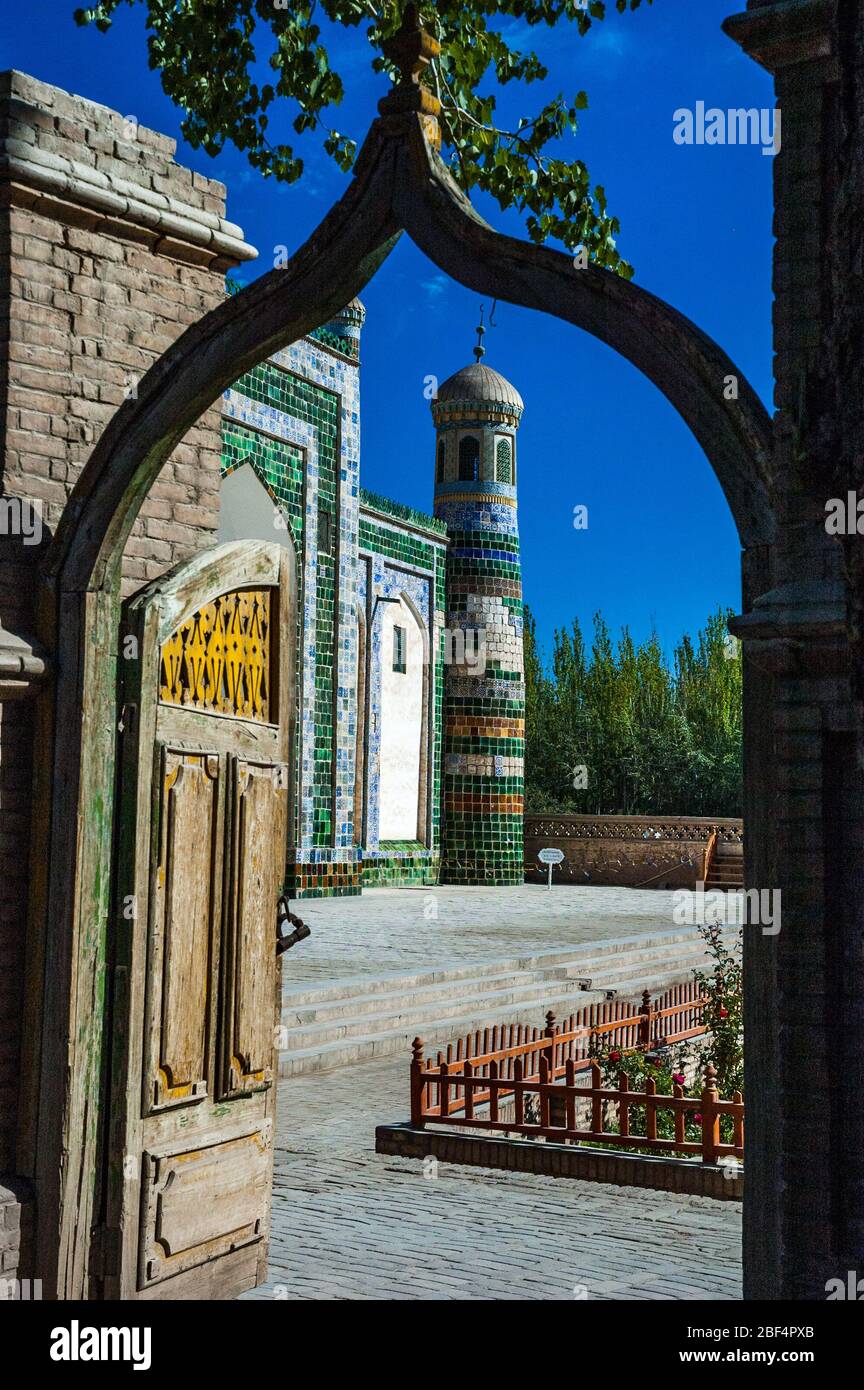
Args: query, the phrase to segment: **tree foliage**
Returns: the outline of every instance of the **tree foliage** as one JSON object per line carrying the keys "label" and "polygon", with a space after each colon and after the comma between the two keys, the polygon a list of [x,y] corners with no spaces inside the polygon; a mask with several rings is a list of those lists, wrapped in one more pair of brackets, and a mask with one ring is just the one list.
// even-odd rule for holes
{"label": "tree foliage", "polygon": [[[526,610],[525,633],[526,699],[526,810],[564,813],[740,816],[742,792],[742,690],[740,649],[729,640],[726,611],[715,612],[694,640],[685,635],[668,664],[655,634],[638,647],[625,627],[615,643],[600,613],[595,618],[592,645],[587,650],[578,622],[555,634],[551,662],[545,667],[537,646],[535,622]],[[584,766],[586,785],[580,787],[574,770]]]}
{"label": "tree foliage", "polygon": [[[328,113],[344,99],[344,85],[327,46],[337,28],[364,29],[372,68],[393,77],[394,69],[381,47],[400,25],[406,0],[128,0],[102,0],[96,5],[75,10],[75,21],[107,32],[120,5],[145,5],[150,67],[159,71],[165,93],[183,109],[182,133],[191,145],[217,156],[228,141],[246,153],[252,167],[289,184],[302,177],[305,162],[293,143],[271,139],[271,120],[285,101],[297,137],[313,132],[343,171],[352,168],[360,132],[349,135],[329,124]],[[502,209],[514,207],[524,214],[529,235],[538,244],[552,237],[572,249],[583,245],[592,261],[629,279],[633,271],[616,250],[619,221],[609,214],[604,186],[593,183],[583,160],[562,158],[556,151],[564,137],[577,131],[578,112],[588,107],[585,91],[555,95],[505,129],[496,116],[501,91],[513,83],[528,87],[549,78],[549,69],[533,49],[518,50],[505,36],[516,21],[523,30],[572,24],[583,36],[611,10],[636,10],[641,0],[509,0],[426,0],[418,7],[425,25],[442,43],[441,57],[432,64],[428,84],[441,100],[442,153],[465,191],[477,187],[494,197]]]}
{"label": "tree foliage", "polygon": [[707,1045],[701,1051],[702,1065],[710,1063],[716,1068],[718,1089],[723,1096],[730,1099],[736,1090],[744,1091],[743,1017],[743,932],[740,928],[733,943],[728,945],[718,922],[699,927],[710,961],[709,969],[694,972],[694,977],[699,984],[705,1001],[702,1020],[708,1031]]}

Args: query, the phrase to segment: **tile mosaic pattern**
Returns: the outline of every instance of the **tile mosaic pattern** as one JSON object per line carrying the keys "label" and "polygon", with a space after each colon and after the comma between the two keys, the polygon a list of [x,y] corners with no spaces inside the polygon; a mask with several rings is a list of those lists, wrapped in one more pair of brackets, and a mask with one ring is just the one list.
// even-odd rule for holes
{"label": "tile mosaic pattern", "polygon": [[438,538],[447,539],[447,524],[437,518],[403,504],[390,500],[361,487],[360,492],[361,507],[369,514],[378,513],[394,520],[407,522],[422,532],[429,533]]}
{"label": "tile mosaic pattern", "polygon": [[[354,718],[357,631],[354,611],[359,503],[359,352],[356,345],[338,357],[326,335],[347,327],[338,323],[297,343],[245,374],[225,395],[223,407],[223,472],[248,460],[270,493],[297,546],[299,579],[297,793],[296,860],[289,870],[286,887],[295,895],[360,891],[360,855],[353,842]],[[346,335],[343,347],[353,346]]]}
{"label": "tile mosaic pattern", "polygon": [[[362,490],[359,539],[358,601],[367,619],[369,679],[366,718],[366,759],[365,840],[362,878],[364,884],[436,882],[440,833],[441,712],[443,696],[443,647],[445,563],[445,527],[433,518]],[[428,739],[427,812],[427,842],[379,842],[381,695],[381,626],[385,606],[376,600],[406,595],[421,619],[429,643],[430,667],[428,672],[430,723]]]}
{"label": "tile mosaic pattern", "polygon": [[[362,882],[424,882],[436,879],[440,830],[441,729],[446,526],[435,518],[365,492],[361,565],[359,347],[364,311],[356,300],[336,320],[246,373],[225,394],[223,405],[223,475],[248,462],[274,501],[274,532],[288,528],[298,556],[298,722],[296,760],[296,855],[287,872],[286,888],[295,897],[357,894]],[[429,844],[378,844],[376,785],[369,778],[369,849],[355,845],[354,796],[357,717],[358,603],[367,603],[366,572],[371,565],[371,595],[408,593],[431,636],[431,767],[428,798]],[[374,654],[369,706],[380,710],[380,657]]]}
{"label": "tile mosaic pattern", "polygon": [[[491,885],[521,883],[524,877],[523,844],[525,705],[521,571],[515,483],[509,482],[521,409],[504,410],[499,403],[431,403],[437,431],[436,447],[443,444],[443,470],[435,488],[435,515],[445,522],[448,532],[446,629],[484,632],[486,664],[474,674],[469,664],[449,664],[445,676],[443,752],[443,823],[440,882]],[[480,478],[468,481],[458,479],[459,441],[468,432],[480,440]],[[506,453],[508,468],[501,466]]]}
{"label": "tile mosaic pattern", "polygon": [[412,842],[380,842],[377,852],[364,856],[362,876],[363,886],[404,886],[410,884],[434,885],[438,883],[439,862],[438,854]]}

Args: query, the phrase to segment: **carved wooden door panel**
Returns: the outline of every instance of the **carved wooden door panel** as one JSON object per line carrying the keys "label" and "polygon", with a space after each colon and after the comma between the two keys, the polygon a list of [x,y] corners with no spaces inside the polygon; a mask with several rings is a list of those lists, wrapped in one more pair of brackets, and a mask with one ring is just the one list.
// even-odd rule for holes
{"label": "carved wooden door panel", "polygon": [[276,546],[250,542],[218,548],[138,596],[128,607],[124,652],[122,835],[119,849],[111,1110],[101,1260],[104,1296],[125,1298],[229,1298],[263,1280],[266,1269],[271,1192],[276,1067],[274,1045],[279,978],[275,948],[277,900],[284,878],[289,812],[293,695],[294,574],[291,554]]}

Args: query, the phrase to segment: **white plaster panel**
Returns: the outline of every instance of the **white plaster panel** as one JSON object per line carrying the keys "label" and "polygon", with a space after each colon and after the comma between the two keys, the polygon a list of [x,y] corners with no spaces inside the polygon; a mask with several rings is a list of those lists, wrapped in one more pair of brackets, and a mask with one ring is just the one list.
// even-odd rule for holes
{"label": "white plaster panel", "polygon": [[[413,840],[417,838],[418,825],[424,678],[425,669],[423,633],[413,613],[403,600],[396,604],[388,604],[382,618],[381,650],[382,658],[379,819],[379,836],[381,840]],[[400,625],[406,633],[406,672],[393,671],[393,628]]]}

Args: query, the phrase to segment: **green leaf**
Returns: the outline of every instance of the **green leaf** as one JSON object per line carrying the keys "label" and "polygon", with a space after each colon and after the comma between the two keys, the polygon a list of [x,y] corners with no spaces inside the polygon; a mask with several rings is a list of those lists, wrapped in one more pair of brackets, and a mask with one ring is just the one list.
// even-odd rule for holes
{"label": "green leaf", "polygon": [[[423,0],[422,19],[442,45],[442,54],[425,80],[441,95],[442,154],[466,193],[475,187],[493,196],[503,211],[514,207],[523,214],[528,235],[538,243],[552,238],[569,248],[584,245],[593,263],[629,279],[633,272],[615,248],[618,223],[607,215],[605,190],[598,183],[592,195],[586,168],[566,147],[578,130],[577,113],[588,108],[588,95],[580,90],[572,99],[554,98],[507,130],[496,121],[497,95],[488,82],[530,84],[548,79],[550,69],[533,50],[520,50],[509,42],[504,18],[522,22],[526,27],[575,28],[580,35],[607,18],[604,0],[592,0],[586,11],[571,0],[440,0],[434,5]],[[121,3],[146,11],[148,64],[160,73],[164,91],[184,111],[183,136],[215,157],[230,141],[262,175],[293,183],[303,176],[304,162],[290,145],[272,145],[269,133],[284,108],[298,138],[316,140],[345,173],[353,167],[356,139],[329,129],[323,113],[344,99],[343,79],[332,68],[320,25],[314,22],[315,0],[300,0],[277,10],[271,0],[102,0],[99,4],[73,10],[76,24],[107,31]],[[329,24],[357,30],[373,71],[396,76],[381,47],[399,26],[403,5],[395,0],[318,0]],[[262,62],[278,75],[275,85],[258,85],[254,75]],[[641,0],[615,0],[617,13],[638,8]]]}

